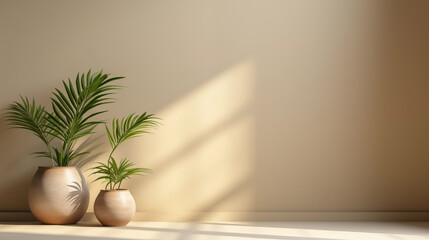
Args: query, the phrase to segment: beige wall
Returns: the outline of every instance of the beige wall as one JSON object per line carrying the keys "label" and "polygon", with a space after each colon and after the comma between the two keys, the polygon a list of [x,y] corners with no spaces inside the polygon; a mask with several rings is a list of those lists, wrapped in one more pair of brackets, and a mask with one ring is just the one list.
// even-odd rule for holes
{"label": "beige wall", "polygon": [[[60,87],[60,80],[92,68],[127,77],[116,104],[111,106],[108,118],[144,111],[156,113],[164,119],[164,125],[153,134],[125,143],[117,154],[135,161],[140,166],[154,169],[153,175],[134,178],[128,185],[135,197],[139,211],[157,215],[190,212],[189,219],[198,219],[205,214],[223,212],[319,211],[429,211],[429,1],[265,1],[261,0],[183,1],[10,1],[0,0],[0,108],[4,108],[20,94],[35,97],[39,102],[47,103],[53,87]],[[36,138],[23,131],[6,129],[4,117],[0,117],[0,211],[27,211],[26,188],[38,165],[47,164],[46,160],[33,158],[29,153],[40,149],[41,145]],[[91,183],[92,202],[101,186]],[[103,145],[94,154],[109,150]],[[96,160],[104,160],[107,156],[101,153]]]}

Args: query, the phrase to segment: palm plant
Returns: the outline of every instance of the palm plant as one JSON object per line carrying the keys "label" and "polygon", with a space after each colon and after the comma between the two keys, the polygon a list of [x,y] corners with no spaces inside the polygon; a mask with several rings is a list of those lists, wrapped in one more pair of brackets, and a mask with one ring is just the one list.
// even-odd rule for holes
{"label": "palm plant", "polygon": [[102,180],[105,185],[106,190],[109,186],[109,190],[120,189],[122,182],[134,175],[141,175],[149,172],[152,170],[145,168],[132,168],[135,164],[124,158],[118,163],[113,156],[113,154],[120,144],[129,139],[140,136],[145,133],[149,133],[150,129],[159,125],[159,119],[152,114],[147,114],[146,112],[140,115],[132,114],[119,120],[114,118],[112,122],[111,129],[106,125],[105,125],[108,138],[112,149],[109,155],[107,163],[98,162],[97,166],[91,169],[95,171],[89,175],[98,174],[102,175],[97,178],[94,181]]}
{"label": "palm plant", "polygon": [[[30,131],[43,141],[46,147],[46,151],[34,152],[39,157],[46,157],[52,160],[52,165],[63,166],[68,166],[72,160],[86,153],[75,151],[74,146],[77,140],[94,133],[95,127],[105,121],[94,120],[95,117],[107,111],[96,110],[97,107],[113,102],[111,96],[120,86],[112,83],[124,77],[114,77],[110,78],[108,74],[103,74],[103,71],[92,73],[90,69],[86,74],[77,74],[74,84],[69,78],[68,81],[62,81],[64,89],[60,90],[56,88],[51,98],[52,104],[52,111],[48,112],[44,106],[36,105],[34,98],[31,102],[27,97],[21,97],[21,102],[16,101],[9,105],[6,115],[10,124],[15,128],[25,129]],[[52,141],[57,140],[60,146],[53,146]]]}

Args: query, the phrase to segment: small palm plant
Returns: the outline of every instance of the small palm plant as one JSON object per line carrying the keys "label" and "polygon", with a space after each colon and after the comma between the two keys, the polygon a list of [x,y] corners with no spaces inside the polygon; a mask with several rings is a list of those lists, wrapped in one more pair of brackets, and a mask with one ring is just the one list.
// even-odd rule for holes
{"label": "small palm plant", "polygon": [[105,185],[106,191],[109,187],[110,190],[121,189],[122,182],[134,175],[142,175],[151,171],[150,169],[144,168],[134,168],[135,164],[124,158],[117,162],[113,155],[114,152],[120,144],[129,139],[140,136],[145,133],[149,133],[149,130],[159,125],[159,118],[145,112],[140,115],[132,114],[119,120],[114,118],[112,122],[111,129],[106,125],[106,130],[109,141],[112,148],[108,158],[107,164],[100,162],[99,161],[97,166],[90,169],[95,170],[90,175],[97,174],[101,175],[93,181],[101,180]]}
{"label": "small palm plant", "polygon": [[[48,112],[44,106],[36,105],[34,98],[31,102],[27,97],[21,97],[21,102],[16,101],[9,105],[6,115],[11,125],[15,128],[25,129],[30,131],[43,141],[46,151],[34,152],[39,157],[46,157],[52,160],[52,166],[67,166],[76,158],[87,153],[85,152],[76,152],[74,146],[77,140],[93,133],[96,126],[105,122],[96,120],[93,118],[107,111],[94,110],[98,107],[113,102],[110,96],[121,86],[112,84],[123,77],[116,77],[110,78],[108,74],[103,74],[103,71],[92,73],[90,69],[86,74],[77,74],[74,84],[69,78],[68,81],[62,81],[64,89],[62,91],[56,88],[51,98],[52,104],[52,111]],[[58,144],[52,144],[54,140]]]}

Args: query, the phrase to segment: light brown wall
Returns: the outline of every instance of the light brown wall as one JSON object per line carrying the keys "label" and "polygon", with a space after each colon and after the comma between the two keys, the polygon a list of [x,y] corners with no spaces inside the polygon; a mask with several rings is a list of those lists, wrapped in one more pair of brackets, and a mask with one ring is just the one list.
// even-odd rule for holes
{"label": "light brown wall", "polygon": [[[20,94],[35,97],[40,103],[47,103],[53,87],[60,87],[60,80],[92,68],[127,77],[117,100],[106,117],[122,116],[132,112],[152,112],[162,116],[164,124],[154,134],[125,143],[118,153],[136,162],[138,166],[152,168],[153,175],[134,178],[128,185],[136,199],[139,211],[151,213],[218,212],[325,211],[429,211],[429,1],[300,1],[244,0],[198,1],[1,1],[0,5],[0,108],[4,108]],[[42,159],[34,160],[28,153],[40,149],[41,145],[36,138],[25,132],[7,129],[1,116],[0,121],[0,211],[27,211],[26,188],[38,165],[48,163]],[[101,186],[91,183],[92,202]],[[198,219],[200,213],[194,213],[191,218]],[[108,150],[104,145],[95,152]],[[96,160],[104,160],[107,155],[103,154]]]}

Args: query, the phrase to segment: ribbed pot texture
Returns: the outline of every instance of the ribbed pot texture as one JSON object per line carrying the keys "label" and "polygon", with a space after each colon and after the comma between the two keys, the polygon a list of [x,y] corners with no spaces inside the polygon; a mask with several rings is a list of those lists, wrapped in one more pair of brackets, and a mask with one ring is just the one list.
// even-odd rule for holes
{"label": "ribbed pot texture", "polygon": [[94,206],[94,212],[96,216],[100,223],[106,226],[124,226],[128,224],[134,216],[136,209],[136,205],[133,197],[129,191],[124,189],[118,190],[101,190],[98,195],[95,201]]}
{"label": "ribbed pot texture", "polygon": [[45,224],[73,224],[78,222],[83,217],[87,210],[89,202],[89,191],[85,179],[79,169],[74,166],[69,166],[67,167],[39,167],[32,180],[28,193],[28,201],[31,212],[39,221]]}

